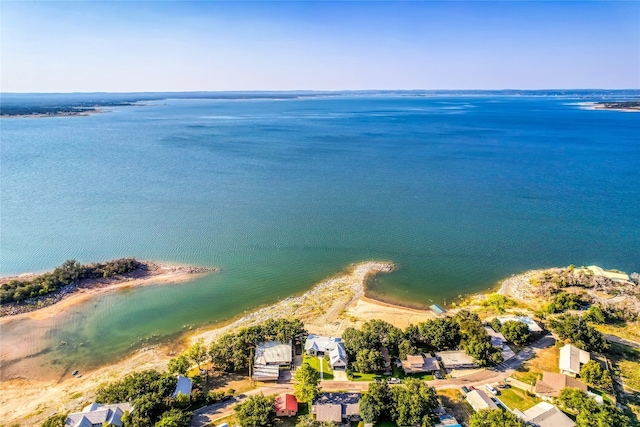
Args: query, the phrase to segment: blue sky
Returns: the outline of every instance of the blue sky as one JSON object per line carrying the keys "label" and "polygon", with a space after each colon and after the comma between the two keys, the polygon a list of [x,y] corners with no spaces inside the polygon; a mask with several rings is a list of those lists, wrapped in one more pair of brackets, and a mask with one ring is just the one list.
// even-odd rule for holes
{"label": "blue sky", "polygon": [[640,1],[599,1],[577,2],[560,1],[438,2],[264,2],[76,1],[1,1],[0,90],[6,92],[256,90],[462,89],[640,88]]}

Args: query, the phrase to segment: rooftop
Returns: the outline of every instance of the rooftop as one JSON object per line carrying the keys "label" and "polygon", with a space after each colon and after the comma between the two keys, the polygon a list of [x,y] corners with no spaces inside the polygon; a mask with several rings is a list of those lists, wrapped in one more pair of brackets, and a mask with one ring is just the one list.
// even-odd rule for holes
{"label": "rooftop", "polygon": [[191,395],[192,385],[192,380],[182,375],[178,375],[176,388],[170,397],[176,398],[179,393],[189,396]]}
{"label": "rooftop", "polygon": [[483,409],[498,409],[498,407],[494,401],[482,390],[471,390],[466,396],[467,401],[468,401],[475,411],[479,411]]}
{"label": "rooftop", "polygon": [[578,380],[567,375],[555,373],[545,372],[543,374],[543,378],[537,381],[535,387],[535,392],[542,395],[553,397],[557,397],[563,388],[570,387],[577,388],[587,393],[587,385]]}
{"label": "rooftop", "polygon": [[581,364],[587,363],[590,359],[590,355],[589,353],[574,346],[569,344],[567,344],[560,349],[560,353],[559,366],[560,370],[570,372],[575,374],[579,374],[580,370]]}
{"label": "rooftop", "polygon": [[436,356],[440,358],[440,360],[445,367],[446,368],[450,366],[458,366],[463,365],[476,366],[474,359],[461,350],[455,350],[451,351],[436,352]]}
{"label": "rooftop", "polygon": [[571,419],[555,406],[546,402],[542,402],[523,412],[525,422],[532,426],[539,427],[574,427],[575,423]]}
{"label": "rooftop", "polygon": [[267,341],[258,343],[255,353],[255,365],[262,364],[262,365],[273,364],[282,364],[282,365],[291,363],[292,359],[292,347],[290,342],[285,344],[275,341]]}

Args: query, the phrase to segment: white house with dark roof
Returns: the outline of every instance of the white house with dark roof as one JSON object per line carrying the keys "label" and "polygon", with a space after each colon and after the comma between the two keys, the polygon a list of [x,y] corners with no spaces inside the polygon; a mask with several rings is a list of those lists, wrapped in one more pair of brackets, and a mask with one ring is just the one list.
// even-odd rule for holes
{"label": "white house with dark roof", "polygon": [[121,403],[106,405],[96,403],[92,403],[84,408],[82,412],[69,414],[65,422],[65,427],[90,427],[107,425],[110,426],[122,427],[123,423],[121,419],[125,412],[132,412],[132,406],[128,403]]}
{"label": "white house with dark roof", "polygon": [[561,373],[564,374],[574,376],[579,375],[581,366],[590,361],[590,353],[580,349],[572,345],[568,344],[560,348],[559,368]]}

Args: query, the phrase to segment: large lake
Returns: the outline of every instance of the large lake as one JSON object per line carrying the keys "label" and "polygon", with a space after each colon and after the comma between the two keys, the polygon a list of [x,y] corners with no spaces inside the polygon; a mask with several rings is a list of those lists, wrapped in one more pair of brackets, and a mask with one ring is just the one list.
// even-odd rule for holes
{"label": "large lake", "polygon": [[[147,342],[177,336],[189,325],[209,325],[306,289],[354,262],[372,259],[392,260],[398,267],[394,273],[377,277],[369,290],[380,298],[417,306],[453,302],[459,295],[485,290],[504,277],[527,269],[575,264],[640,272],[640,114],[582,109],[578,97],[486,96],[376,96],[372,95],[283,99],[212,100],[176,99],[148,102],[141,106],[111,108],[106,113],[83,117],[1,119],[1,275],[49,269],[72,257],[85,263],[125,256],[223,268],[221,272],[184,285],[151,287],[105,296],[73,309],[64,319],[48,324],[20,324],[25,329],[41,328],[41,341],[26,344],[60,366],[92,366],[112,360]],[[5,337],[18,333],[10,323],[2,332]]]}

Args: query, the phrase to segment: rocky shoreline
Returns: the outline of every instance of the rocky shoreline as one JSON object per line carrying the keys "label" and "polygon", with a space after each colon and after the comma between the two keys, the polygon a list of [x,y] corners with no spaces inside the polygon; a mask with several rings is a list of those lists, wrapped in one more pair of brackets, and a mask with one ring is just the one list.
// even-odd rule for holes
{"label": "rocky shoreline", "polygon": [[[104,278],[80,280],[63,287],[47,295],[31,298],[19,303],[7,303],[0,306],[0,317],[12,316],[32,312],[47,307],[51,306],[81,291],[106,288],[115,285],[119,285],[134,280],[151,278],[155,276],[179,274],[200,274],[219,271],[215,268],[201,267],[178,265],[167,265],[149,261],[139,261],[139,266],[136,270],[129,273]],[[35,274],[22,274],[24,275],[9,277],[4,277],[0,279],[0,284],[5,283],[13,279],[22,279],[35,276]]]}

